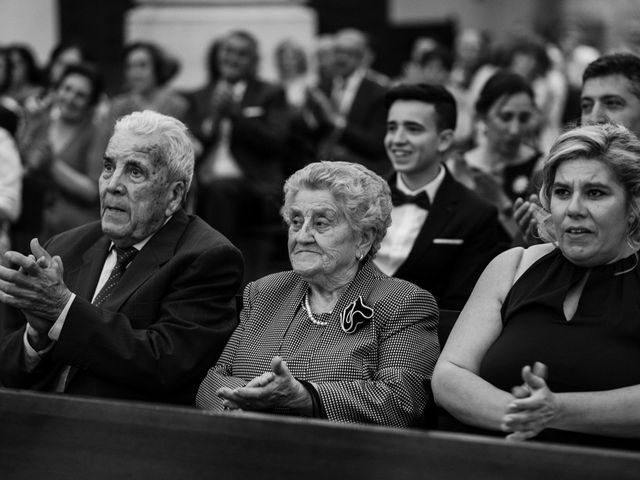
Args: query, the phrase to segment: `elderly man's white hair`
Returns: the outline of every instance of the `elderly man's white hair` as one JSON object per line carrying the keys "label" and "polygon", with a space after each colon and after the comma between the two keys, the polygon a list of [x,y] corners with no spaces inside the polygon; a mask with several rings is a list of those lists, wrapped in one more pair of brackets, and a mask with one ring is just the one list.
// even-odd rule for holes
{"label": "elderly man's white hair", "polygon": [[183,181],[185,185],[185,199],[191,185],[194,171],[194,151],[193,144],[189,136],[187,127],[180,121],[175,118],[149,110],[135,112],[120,118],[115,125],[114,134],[122,131],[126,131],[137,136],[153,138],[158,141],[157,148],[152,150],[154,155],[166,163],[171,181]]}

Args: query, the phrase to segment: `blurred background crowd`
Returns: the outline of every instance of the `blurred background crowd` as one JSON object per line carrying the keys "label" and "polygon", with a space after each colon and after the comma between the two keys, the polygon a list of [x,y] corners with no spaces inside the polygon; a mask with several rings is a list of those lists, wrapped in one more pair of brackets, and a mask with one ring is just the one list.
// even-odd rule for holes
{"label": "blurred background crowd", "polygon": [[[604,52],[636,51],[640,6],[634,1],[379,0],[251,1],[185,1],[79,0],[37,1],[3,0],[0,40],[0,187],[0,251],[9,247],[26,252],[29,239],[38,235],[42,243],[55,234],[99,217],[97,180],[107,140],[116,119],[135,110],[150,109],[179,118],[189,126],[198,155],[195,185],[188,206],[239,246],[247,259],[246,281],[287,266],[284,229],[278,215],[283,178],[318,158],[359,162],[383,175],[392,169],[382,145],[387,121],[383,98],[386,89],[397,82],[443,84],[453,93],[458,105],[458,125],[447,165],[458,179],[486,196],[504,212],[510,212],[514,199],[530,192],[530,182],[551,143],[567,125],[575,125],[580,116],[580,89],[584,67]],[[518,74],[526,85],[498,86],[528,93],[518,105],[492,104],[490,90],[486,103],[478,101],[488,79],[500,68]],[[349,82],[358,74],[358,90]]]}

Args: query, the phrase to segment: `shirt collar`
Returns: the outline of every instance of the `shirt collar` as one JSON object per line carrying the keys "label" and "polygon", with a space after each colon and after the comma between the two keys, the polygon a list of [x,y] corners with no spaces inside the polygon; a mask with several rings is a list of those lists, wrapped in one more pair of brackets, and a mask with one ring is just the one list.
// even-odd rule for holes
{"label": "shirt collar", "polygon": [[438,173],[435,178],[425,185],[416,190],[412,190],[405,185],[400,175],[396,174],[396,185],[398,190],[408,195],[414,196],[423,191],[426,193],[431,203],[433,203],[438,190],[444,179],[445,175],[445,169],[441,164]]}

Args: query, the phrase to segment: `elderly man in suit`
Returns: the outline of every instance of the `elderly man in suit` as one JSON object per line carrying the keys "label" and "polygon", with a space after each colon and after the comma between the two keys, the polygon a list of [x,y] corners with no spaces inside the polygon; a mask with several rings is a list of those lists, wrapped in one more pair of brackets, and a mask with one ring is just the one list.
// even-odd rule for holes
{"label": "elderly man in suit", "polygon": [[262,227],[281,224],[278,216],[282,184],[284,180],[283,167],[289,130],[289,111],[284,91],[281,87],[258,79],[257,68],[259,59],[257,38],[244,30],[235,30],[215,42],[209,56],[210,82],[205,87],[190,96],[194,109],[191,122],[204,147],[204,152],[198,171],[200,191],[196,210],[200,216],[241,248],[247,260],[247,279],[253,279],[264,274],[268,246],[257,242],[270,239],[255,238],[248,230],[258,225]]}
{"label": "elderly man in suit", "polygon": [[235,297],[241,281],[243,266],[241,254],[228,240],[197,217],[189,216],[182,208],[193,174],[193,148],[185,126],[176,119],[149,111],[132,113],[119,120],[107,148],[99,183],[101,219],[53,237],[44,248],[32,239],[30,256],[8,251],[3,257],[13,268],[0,267],[0,320],[3,335],[0,341],[0,382],[9,387],[138,400],[192,404],[197,386],[210,365],[214,363],[236,325]]}
{"label": "elderly man in suit", "polygon": [[495,208],[454,179],[443,163],[444,156],[451,145],[456,122],[456,100],[444,87],[423,84],[411,85],[394,86],[387,94],[386,101],[388,106],[387,129],[384,144],[395,171],[389,180],[393,198],[392,223],[374,260],[377,266],[385,273],[410,281],[431,292],[436,299],[440,308],[458,310],[462,308],[482,271],[506,240],[506,235],[501,229]]}
{"label": "elderly man in suit", "polygon": [[311,90],[311,100],[316,107],[319,122],[316,134],[321,137],[318,155],[320,160],[350,161],[361,164],[379,174],[387,174],[391,168],[381,140],[384,134],[386,112],[384,97],[387,88],[382,83],[381,76],[369,68],[372,56],[366,35],[360,31],[353,29],[345,29],[335,33],[334,46],[333,78],[320,84],[318,90]]}

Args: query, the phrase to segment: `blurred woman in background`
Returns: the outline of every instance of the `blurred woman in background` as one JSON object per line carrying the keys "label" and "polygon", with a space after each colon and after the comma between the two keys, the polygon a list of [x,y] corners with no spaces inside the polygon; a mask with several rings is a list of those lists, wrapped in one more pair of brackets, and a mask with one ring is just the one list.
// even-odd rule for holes
{"label": "blurred woman in background", "polygon": [[518,229],[512,217],[512,205],[515,199],[529,193],[532,188],[531,178],[541,156],[540,152],[530,144],[529,139],[537,120],[537,112],[531,85],[521,76],[501,69],[489,79],[482,90],[475,106],[476,115],[484,127],[484,134],[475,148],[466,152],[462,158],[453,158],[449,162],[453,175],[460,181],[497,207],[504,227],[511,236],[515,235]]}
{"label": "blurred woman in background", "polygon": [[24,203],[25,207],[20,225],[21,243],[15,247],[24,248],[33,236],[39,235],[41,242],[55,234],[99,218],[97,181],[102,165],[102,155],[95,152],[97,127],[93,121],[93,111],[102,94],[102,77],[91,66],[79,64],[67,67],[57,84],[52,111],[44,110],[29,122],[20,144],[26,170]]}

